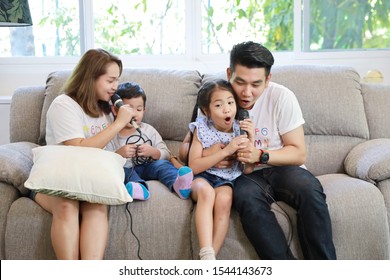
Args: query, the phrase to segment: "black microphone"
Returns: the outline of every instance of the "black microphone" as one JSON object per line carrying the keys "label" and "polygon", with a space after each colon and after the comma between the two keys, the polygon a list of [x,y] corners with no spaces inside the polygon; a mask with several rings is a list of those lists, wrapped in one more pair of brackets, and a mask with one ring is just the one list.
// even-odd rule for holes
{"label": "black microphone", "polygon": [[[238,112],[238,113],[237,117],[239,121],[241,121],[245,119],[247,119],[251,116],[249,116],[249,112],[247,110],[243,109],[239,109]],[[248,135],[248,133],[240,128],[240,135]]]}
{"label": "black microphone", "polygon": [[[118,94],[114,94],[111,98],[111,101],[114,106],[119,109],[120,107],[124,105],[123,101]],[[133,127],[141,134],[141,131],[139,127],[133,118],[130,122]]]}

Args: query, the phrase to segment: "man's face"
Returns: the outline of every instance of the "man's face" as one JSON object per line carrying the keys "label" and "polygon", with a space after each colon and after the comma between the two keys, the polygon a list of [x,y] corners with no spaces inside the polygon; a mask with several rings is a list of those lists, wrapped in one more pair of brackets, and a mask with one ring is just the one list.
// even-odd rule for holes
{"label": "man's face", "polygon": [[235,72],[232,73],[228,67],[227,72],[227,78],[231,83],[234,90],[238,98],[239,106],[244,109],[251,109],[264,90],[268,85],[271,77],[271,73],[267,78],[265,72],[265,68],[248,68],[244,66],[240,65],[236,65]]}

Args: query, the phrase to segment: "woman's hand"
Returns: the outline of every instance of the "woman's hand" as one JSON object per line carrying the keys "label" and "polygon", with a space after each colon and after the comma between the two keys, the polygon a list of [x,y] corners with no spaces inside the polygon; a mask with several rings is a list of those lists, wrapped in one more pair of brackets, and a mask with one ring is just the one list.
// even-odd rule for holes
{"label": "woman's hand", "polygon": [[134,109],[130,107],[131,106],[125,104],[118,109],[118,112],[115,121],[121,125],[121,127],[125,127],[131,120],[134,116],[135,114]]}

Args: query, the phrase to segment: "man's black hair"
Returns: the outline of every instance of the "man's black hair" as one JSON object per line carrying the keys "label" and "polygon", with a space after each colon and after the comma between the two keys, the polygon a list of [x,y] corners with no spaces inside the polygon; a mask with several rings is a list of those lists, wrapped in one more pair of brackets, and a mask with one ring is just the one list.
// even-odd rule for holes
{"label": "man's black hair", "polygon": [[248,68],[265,68],[266,72],[266,76],[268,76],[274,63],[274,58],[271,52],[265,47],[262,44],[253,42],[254,41],[249,41],[234,45],[231,51],[230,56],[230,67],[231,73],[235,72],[236,65],[240,65],[244,66]]}

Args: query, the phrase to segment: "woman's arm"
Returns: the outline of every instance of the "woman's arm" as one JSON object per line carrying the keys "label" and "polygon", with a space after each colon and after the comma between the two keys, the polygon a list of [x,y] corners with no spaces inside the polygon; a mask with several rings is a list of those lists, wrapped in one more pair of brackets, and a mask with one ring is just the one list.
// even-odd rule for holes
{"label": "woman's arm", "polygon": [[112,124],[95,135],[88,138],[76,138],[67,140],[62,143],[66,145],[79,146],[90,147],[103,148],[118,134],[121,129],[129,123],[133,116],[133,109],[126,105],[124,105],[119,108],[118,114],[116,118]]}

